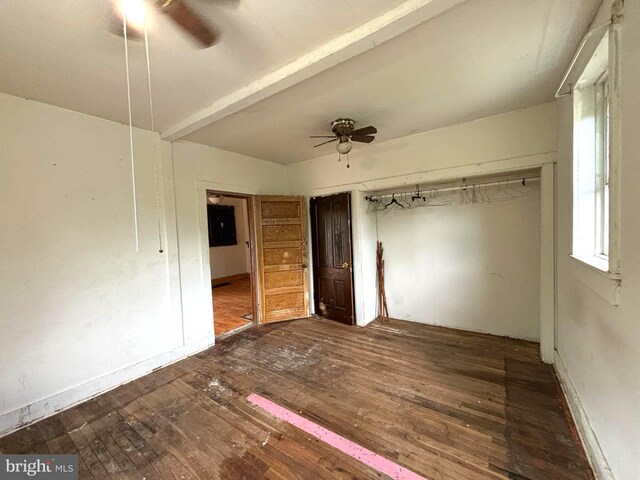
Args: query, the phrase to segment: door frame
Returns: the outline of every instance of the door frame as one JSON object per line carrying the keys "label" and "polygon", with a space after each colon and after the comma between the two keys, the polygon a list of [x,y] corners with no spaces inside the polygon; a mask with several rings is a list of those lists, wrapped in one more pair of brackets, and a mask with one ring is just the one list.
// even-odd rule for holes
{"label": "door frame", "polygon": [[254,199],[260,192],[253,188],[200,180],[196,182],[199,236],[201,271],[201,294],[202,310],[206,312],[206,320],[211,326],[211,338],[215,344],[215,330],[214,325],[215,321],[212,300],[210,259],[209,255],[207,197],[208,192],[215,192],[231,197],[247,199],[247,212],[249,219],[249,240],[250,244],[252,299],[254,314],[253,325],[261,324],[260,305],[260,287],[257,281],[258,273],[258,268],[256,252],[257,239],[255,229],[255,203]]}
{"label": "door frame", "polygon": [[311,261],[309,262],[312,267],[310,272],[313,288],[313,310],[316,315],[320,316],[318,312],[318,296],[319,290],[318,286],[319,276],[316,268],[317,250],[315,241],[317,228],[316,221],[314,214],[314,199],[323,198],[340,195],[347,195],[347,201],[350,254],[350,275],[352,320],[351,325],[356,325],[357,321],[356,316],[356,297],[354,275],[354,241],[352,215],[352,196],[351,191],[344,191],[342,192],[337,192],[325,195],[317,195],[309,198],[309,209],[310,247],[309,256]]}
{"label": "door frame", "polygon": [[[249,230],[247,236],[249,243],[250,265],[250,281],[252,305],[252,310],[253,318],[251,323],[254,325],[258,324],[259,314],[257,310],[258,305],[256,296],[258,283],[258,269],[256,250],[256,235],[253,211],[254,205],[254,196],[250,195],[206,189],[207,200],[209,194],[213,193],[222,195],[225,198],[241,199],[246,201],[246,212]],[[207,247],[207,263],[210,268],[210,251]],[[213,310],[214,336],[215,334],[215,310]],[[208,240],[208,217],[207,219],[207,242]]]}

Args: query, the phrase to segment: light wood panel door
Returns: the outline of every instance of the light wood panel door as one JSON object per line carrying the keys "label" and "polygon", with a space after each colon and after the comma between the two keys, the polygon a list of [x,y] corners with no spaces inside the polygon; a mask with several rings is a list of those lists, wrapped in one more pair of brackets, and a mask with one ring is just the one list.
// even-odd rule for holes
{"label": "light wood panel door", "polygon": [[256,214],[258,263],[261,297],[261,322],[266,323],[295,319],[309,316],[307,256],[307,234],[306,205],[304,197],[296,196],[258,196]]}

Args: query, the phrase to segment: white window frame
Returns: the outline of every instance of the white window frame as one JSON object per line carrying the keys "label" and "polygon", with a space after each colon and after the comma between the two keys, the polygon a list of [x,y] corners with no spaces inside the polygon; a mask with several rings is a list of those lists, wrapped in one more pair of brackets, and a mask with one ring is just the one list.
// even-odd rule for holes
{"label": "white window frame", "polygon": [[573,88],[574,122],[573,187],[573,218],[572,257],[590,268],[602,273],[611,280],[617,281],[615,287],[618,292],[621,277],[619,251],[619,121],[619,104],[617,82],[619,25],[611,24],[602,34],[592,51]]}
{"label": "white window frame", "polygon": [[595,158],[595,206],[596,210],[595,227],[595,256],[607,262],[606,271],[609,271],[609,237],[610,233],[609,218],[610,199],[609,184],[609,171],[610,161],[609,142],[610,130],[609,85],[609,73],[607,68],[595,84],[596,103],[595,116],[596,147]]}

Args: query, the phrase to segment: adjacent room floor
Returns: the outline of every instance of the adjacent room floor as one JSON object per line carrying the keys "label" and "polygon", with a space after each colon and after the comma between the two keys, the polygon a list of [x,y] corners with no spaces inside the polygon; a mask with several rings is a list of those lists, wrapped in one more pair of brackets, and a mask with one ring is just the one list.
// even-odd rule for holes
{"label": "adjacent room floor", "polygon": [[252,479],[381,478],[380,474],[347,455],[250,404],[245,397],[254,392],[428,479],[564,479],[592,479],[591,473],[566,412],[552,367],[538,360],[538,344],[397,321],[358,328],[313,318],[253,328],[228,338],[207,351],[146,376],[0,440],[0,451],[7,453],[80,453],[80,478],[165,479]]}
{"label": "adjacent room floor", "polygon": [[251,287],[249,278],[229,281],[212,288],[214,316],[214,328],[216,337],[228,334],[233,331],[248,325],[252,324],[252,317],[253,307],[251,295]]}

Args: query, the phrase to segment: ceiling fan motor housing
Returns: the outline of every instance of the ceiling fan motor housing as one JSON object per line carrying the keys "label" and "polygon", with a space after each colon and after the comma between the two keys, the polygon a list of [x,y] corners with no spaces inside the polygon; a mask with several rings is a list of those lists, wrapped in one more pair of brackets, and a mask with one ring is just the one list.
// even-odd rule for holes
{"label": "ceiling fan motor housing", "polygon": [[347,118],[340,118],[334,121],[333,121],[331,125],[332,131],[337,137],[341,137],[345,136],[350,137],[355,127],[355,121],[351,119]]}

